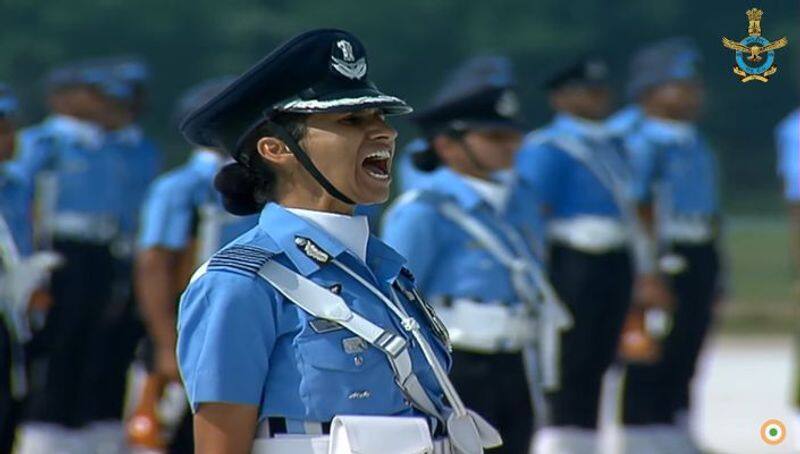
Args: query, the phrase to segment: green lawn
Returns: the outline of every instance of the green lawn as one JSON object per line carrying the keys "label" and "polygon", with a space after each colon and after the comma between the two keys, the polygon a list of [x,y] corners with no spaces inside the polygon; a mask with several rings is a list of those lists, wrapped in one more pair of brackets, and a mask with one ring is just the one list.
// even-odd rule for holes
{"label": "green lawn", "polygon": [[791,272],[788,247],[788,226],[786,220],[778,215],[769,217],[734,217],[727,225],[725,242],[730,266],[732,293],[727,306],[723,308],[722,330],[730,331],[765,332],[776,332],[790,331],[795,323],[798,305],[793,302],[791,291]]}

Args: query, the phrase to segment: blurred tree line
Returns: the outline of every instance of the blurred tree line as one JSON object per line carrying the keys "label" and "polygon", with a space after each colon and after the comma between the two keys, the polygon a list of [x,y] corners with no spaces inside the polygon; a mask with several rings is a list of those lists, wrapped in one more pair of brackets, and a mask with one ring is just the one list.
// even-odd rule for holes
{"label": "blurred tree line", "polygon": [[[41,79],[50,67],[73,59],[131,53],[145,58],[153,68],[149,111],[143,122],[148,131],[161,143],[172,165],[183,159],[188,150],[171,122],[175,98],[186,87],[205,78],[241,72],[291,35],[315,27],[341,27],[356,33],[369,47],[371,76],[387,91],[404,97],[414,105],[424,106],[446,72],[461,60],[475,54],[504,53],[515,61],[525,113],[533,127],[548,121],[549,113],[538,84],[552,69],[585,52],[601,52],[613,64],[616,88],[623,94],[629,55],[643,44],[678,34],[695,38],[704,55],[709,104],[704,124],[722,159],[726,202],[739,210],[764,210],[763,194],[777,207],[779,184],[775,176],[775,156],[772,133],[775,124],[798,104],[800,32],[797,0],[780,0],[749,2],[672,0],[667,2],[574,0],[499,0],[494,2],[467,0],[384,0],[378,1],[272,0],[268,1],[74,0],[66,1],[0,0],[0,78],[15,87],[23,101],[26,121],[37,121],[44,114]],[[755,6],[764,9],[763,34],[772,40],[788,34],[790,46],[777,52],[778,72],[768,84],[741,84],[732,73],[734,54],[721,46],[721,35],[738,40],[747,35],[746,9]],[[396,120],[402,144],[413,136],[414,131],[405,120]]]}

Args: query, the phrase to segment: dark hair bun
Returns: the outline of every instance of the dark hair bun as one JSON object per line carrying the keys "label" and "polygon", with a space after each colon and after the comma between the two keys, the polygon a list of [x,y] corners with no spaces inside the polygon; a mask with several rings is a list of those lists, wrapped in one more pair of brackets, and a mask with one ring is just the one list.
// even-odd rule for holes
{"label": "dark hair bun", "polygon": [[237,162],[226,165],[216,175],[214,181],[215,188],[222,194],[224,208],[232,214],[241,216],[259,213],[265,204],[257,202],[255,198],[255,192],[258,185],[257,178],[243,165]]}

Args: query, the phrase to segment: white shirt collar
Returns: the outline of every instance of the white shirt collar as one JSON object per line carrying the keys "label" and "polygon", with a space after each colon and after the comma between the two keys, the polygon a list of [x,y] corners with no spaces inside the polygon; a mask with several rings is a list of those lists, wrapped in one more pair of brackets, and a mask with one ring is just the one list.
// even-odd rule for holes
{"label": "white shirt collar", "polygon": [[682,143],[690,143],[695,140],[697,133],[697,129],[695,125],[689,122],[679,121],[653,117],[647,117],[644,127],[650,133],[664,140]]}
{"label": "white shirt collar", "polygon": [[317,226],[343,244],[348,250],[356,255],[360,259],[365,262],[367,253],[367,246],[370,234],[368,220],[366,216],[351,216],[333,213],[318,211],[295,208],[287,208],[288,211],[306,220]]}
{"label": "white shirt collar", "polygon": [[82,145],[90,149],[98,149],[102,147],[106,134],[104,130],[98,125],[92,122],[83,120],[70,116],[57,114],[50,117],[48,121],[50,127],[54,129],[57,133],[67,135],[77,141]]}
{"label": "white shirt collar", "polygon": [[507,185],[500,183],[488,181],[465,175],[461,175],[461,176],[469,186],[473,188],[495,211],[502,212],[505,208],[509,193],[509,189]]}
{"label": "white shirt collar", "polygon": [[561,124],[566,126],[579,134],[595,140],[605,140],[612,134],[605,122],[591,120],[562,112],[558,114],[557,121]]}

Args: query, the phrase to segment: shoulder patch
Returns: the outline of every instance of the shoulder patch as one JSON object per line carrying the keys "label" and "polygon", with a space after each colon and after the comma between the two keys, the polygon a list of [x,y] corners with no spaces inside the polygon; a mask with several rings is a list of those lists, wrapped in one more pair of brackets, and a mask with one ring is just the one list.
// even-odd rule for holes
{"label": "shoulder patch", "polygon": [[209,261],[207,267],[207,271],[218,270],[225,270],[232,271],[249,275],[256,275],[261,268],[274,254],[271,252],[256,246],[244,245],[234,245],[216,253]]}

